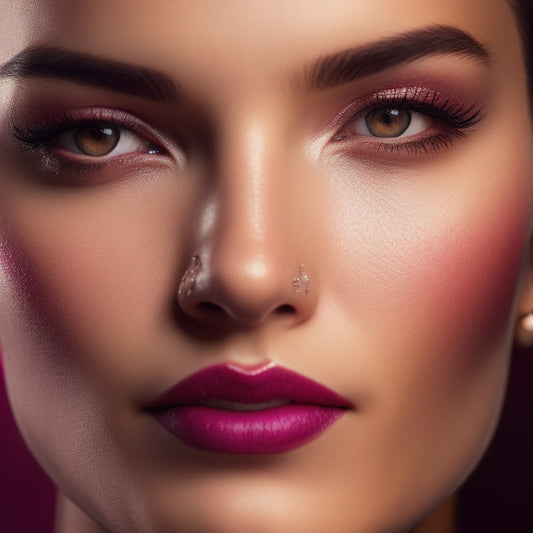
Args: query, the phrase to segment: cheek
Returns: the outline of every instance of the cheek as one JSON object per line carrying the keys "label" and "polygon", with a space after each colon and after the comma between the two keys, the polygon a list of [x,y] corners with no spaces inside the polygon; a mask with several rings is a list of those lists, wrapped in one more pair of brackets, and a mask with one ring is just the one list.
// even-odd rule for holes
{"label": "cheek", "polygon": [[[404,180],[370,177],[353,192],[342,182],[341,209],[335,210],[327,257],[335,259],[336,273],[328,280],[344,326],[344,344],[338,335],[331,341],[344,355],[343,367],[358,395],[358,426],[346,443],[346,454],[351,457],[366,457],[357,474],[362,479],[375,480],[374,486],[386,487],[404,511],[422,501],[433,502],[454,490],[474,467],[492,435],[504,394],[516,296],[527,267],[525,253],[530,227],[531,193],[529,169],[509,162],[491,175],[480,172],[470,180],[454,179],[458,172],[424,176],[406,176]],[[406,478],[409,482],[411,498],[406,498]],[[351,348],[342,352],[343,344]]]}
{"label": "cheek", "polygon": [[425,302],[420,310],[434,317],[432,329],[436,332],[441,331],[444,337],[455,337],[454,342],[467,345],[469,339],[473,339],[472,348],[498,344],[502,335],[511,330],[510,322],[527,240],[529,206],[525,205],[523,198],[512,194],[507,197],[501,197],[491,205],[485,206],[483,212],[461,220],[451,226],[452,230],[440,240],[442,248],[435,249],[415,267],[421,267],[419,284],[413,284],[413,290]]}
{"label": "cheek", "polygon": [[[358,349],[349,362],[368,381],[360,386],[369,403],[383,401],[383,420],[396,429],[398,442],[410,438],[407,428],[417,427],[420,435],[440,434],[444,442],[452,434],[465,455],[482,448],[495,423],[504,391],[513,324],[513,310],[517,292],[526,264],[524,251],[528,242],[531,192],[528,169],[515,163],[526,160],[514,155],[514,164],[511,158],[491,174],[475,166],[403,177],[371,176],[353,193],[343,195],[343,209],[338,211],[336,234],[344,237],[328,255],[337,257],[340,273],[329,282],[335,289],[335,296],[351,325]],[[468,178],[464,177],[464,168],[470,168]],[[456,427],[465,427],[462,437]]]}
{"label": "cheek", "polygon": [[[118,496],[116,508],[109,510],[109,517],[135,504],[135,483],[125,457],[128,451],[124,436],[131,434],[132,390],[150,372],[147,346],[159,332],[154,324],[166,309],[176,258],[176,247],[169,246],[170,233],[175,242],[176,208],[168,209],[162,197],[169,199],[168,190],[164,194],[152,184],[137,195],[117,192],[96,199],[86,190],[76,198],[13,195],[8,205],[0,206],[2,235],[0,243],[0,327],[9,394],[18,424],[34,455],[55,481],[74,497],[81,489],[99,499],[97,509],[107,509],[110,492]],[[107,492],[101,490],[102,474],[106,477]],[[139,372],[140,359],[146,361]],[[173,225],[165,216],[172,216]]]}
{"label": "cheek", "polygon": [[3,278],[1,307],[4,311],[6,324],[30,332],[37,345],[40,334],[37,329],[52,342],[58,341],[85,349],[83,357],[70,348],[67,360],[47,363],[61,365],[88,357],[101,360],[104,365],[109,358],[105,352],[117,353],[112,344],[140,332],[137,325],[149,328],[147,316],[154,320],[167,310],[172,294],[170,290],[173,284],[177,286],[176,276],[179,241],[176,237],[187,216],[187,210],[175,202],[176,195],[165,175],[161,175],[156,183],[149,177],[132,184],[118,184],[102,187],[54,191],[17,191],[1,205],[2,218],[0,226],[5,231],[0,248]]}
{"label": "cheek", "polygon": [[512,330],[512,311],[516,296],[521,270],[525,265],[524,251],[528,243],[530,201],[529,196],[529,184],[518,175],[500,180],[503,185],[484,197],[482,190],[477,193],[468,191],[465,200],[460,200],[429,229],[428,243],[413,250],[408,265],[411,274],[405,283],[410,295],[405,294],[405,303],[409,310],[418,313],[419,327],[432,335],[443,346],[464,348],[456,352],[449,349],[446,357],[453,361],[455,352],[461,357],[466,353],[475,360],[475,354],[485,354],[501,344],[503,337],[508,347]]}
{"label": "cheek", "polygon": [[[147,229],[154,226],[152,203],[156,204],[155,192],[151,196],[140,189],[137,195],[117,186],[102,193],[95,189],[41,190],[36,187],[13,191],[6,185],[1,203],[0,280],[0,325],[10,391],[15,409],[32,416],[28,397],[35,393],[37,404],[51,400],[55,405],[71,395],[100,395],[105,387],[105,372],[117,377],[116,367],[120,365],[121,344],[130,337],[124,332],[135,319],[140,324],[147,324],[136,301],[144,301],[151,312],[154,298],[161,298],[161,283],[155,284],[154,279],[163,279],[163,272],[155,270],[154,265],[166,265],[171,268],[170,257],[161,255],[166,248],[153,237],[149,238]],[[133,365],[131,360],[125,367],[127,373]],[[156,235],[162,234],[157,227],[153,229]],[[139,331],[131,328],[130,336]],[[54,410],[47,409],[46,416]],[[82,378],[86,375],[97,379]]]}
{"label": "cheek", "polygon": [[356,194],[344,195],[334,231],[343,237],[339,254],[339,239],[330,238],[336,249],[331,248],[329,255],[338,257],[341,275],[336,277],[337,297],[362,330],[391,336],[399,345],[420,346],[424,344],[448,347],[446,359],[450,361],[460,353],[479,353],[510,331],[510,319],[521,272],[525,264],[524,251],[528,243],[531,187],[527,169],[515,164],[510,164],[489,176],[480,173],[479,179],[450,179],[448,175],[415,176],[403,183],[381,180],[378,186],[369,182],[357,190]]}

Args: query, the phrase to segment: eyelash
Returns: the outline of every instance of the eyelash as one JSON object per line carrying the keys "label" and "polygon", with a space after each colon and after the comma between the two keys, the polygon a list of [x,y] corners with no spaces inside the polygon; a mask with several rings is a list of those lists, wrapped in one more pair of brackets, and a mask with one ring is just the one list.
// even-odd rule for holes
{"label": "eyelash", "polygon": [[[110,166],[120,165],[138,153],[145,155],[167,155],[168,151],[164,147],[150,127],[128,113],[123,111],[101,108],[67,111],[59,116],[50,118],[40,124],[38,128],[22,128],[14,124],[12,126],[12,134],[22,145],[26,149],[33,151],[42,151],[43,160],[58,173],[64,165],[70,170],[80,173],[85,171],[96,172]],[[115,156],[106,157],[72,153],[81,159],[76,159],[53,152],[50,148],[50,144],[62,135],[75,130],[90,127],[119,129],[120,135],[119,140],[125,133],[134,135],[147,146],[147,151],[137,152],[131,151]],[[86,159],[93,157],[92,161]]]}
{"label": "eyelash", "polygon": [[[352,138],[356,138],[358,143],[363,144],[365,148],[370,148],[379,152],[386,152],[398,154],[404,153],[412,156],[429,154],[450,146],[455,139],[463,137],[469,129],[478,124],[482,119],[481,110],[475,105],[460,105],[442,97],[434,91],[420,88],[401,88],[388,90],[368,96],[347,107],[341,113],[342,125],[333,139],[334,143],[352,142]],[[366,116],[374,110],[401,110],[405,110],[425,116],[437,124],[442,131],[428,135],[425,129],[422,133],[400,137],[390,137],[385,139],[369,135],[342,134],[359,119]]]}
{"label": "eyelash", "polygon": [[[333,144],[349,144],[352,150],[354,145],[382,153],[403,154],[413,156],[430,154],[450,146],[455,139],[463,136],[482,119],[480,109],[473,105],[469,106],[456,104],[433,91],[420,88],[403,88],[382,91],[357,100],[345,108],[334,121],[337,125],[337,132],[332,139]],[[36,128],[23,129],[15,125],[11,126],[13,135],[26,149],[35,151],[40,150],[45,164],[57,174],[65,167],[74,172],[97,172],[105,168],[122,164],[136,154],[151,155],[169,155],[150,127],[126,112],[102,108],[75,110],[49,119]],[[91,126],[100,127],[109,127],[133,134],[148,145],[155,147],[155,151],[131,152],[109,157],[85,155],[85,159],[78,159],[56,153],[50,149],[50,144],[66,133]],[[403,137],[378,137],[353,133],[344,133],[359,119],[368,115],[374,110],[406,110],[412,113],[418,113],[434,121],[442,131],[427,135],[426,129],[420,133]],[[92,161],[86,158],[95,157]]]}

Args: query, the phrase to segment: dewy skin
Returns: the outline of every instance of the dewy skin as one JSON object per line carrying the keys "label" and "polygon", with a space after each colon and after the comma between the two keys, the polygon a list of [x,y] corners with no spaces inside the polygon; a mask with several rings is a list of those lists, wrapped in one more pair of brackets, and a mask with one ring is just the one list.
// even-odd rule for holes
{"label": "dewy skin", "polygon": [[10,405],[25,442],[58,489],[58,533],[324,533],[453,533],[424,523],[456,492],[477,465],[492,438],[504,398],[516,325],[532,308],[533,144],[524,45],[515,14],[506,0],[360,0],[277,2],[45,0],[36,3],[0,2],[0,345]]}

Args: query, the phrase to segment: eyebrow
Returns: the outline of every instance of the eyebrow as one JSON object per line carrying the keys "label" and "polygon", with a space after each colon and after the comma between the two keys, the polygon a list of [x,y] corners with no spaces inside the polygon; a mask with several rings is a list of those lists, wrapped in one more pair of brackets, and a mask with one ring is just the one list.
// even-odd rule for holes
{"label": "eyebrow", "polygon": [[322,90],[353,81],[404,63],[436,55],[459,55],[479,62],[485,66],[490,65],[491,57],[487,48],[472,36],[457,27],[444,25],[433,25],[380,39],[374,42],[323,57],[304,69],[303,74],[293,80],[294,86],[300,89],[306,87],[312,90]]}
{"label": "eyebrow", "polygon": [[[490,55],[486,47],[467,33],[453,26],[435,25],[396,35],[321,58],[303,70],[302,74],[293,79],[292,85],[298,89],[306,87],[312,90],[322,90],[353,81],[359,78],[385,70],[403,63],[435,55],[461,55],[486,65],[490,64]],[[163,103],[175,103],[183,99],[184,93],[180,85],[162,72],[138,65],[122,62],[92,54],[63,48],[42,45],[26,48],[0,67],[0,78],[50,77],[90,85]]]}
{"label": "eyebrow", "polygon": [[12,77],[16,78],[37,77],[43,77],[58,78],[132,95],[159,102],[168,103],[175,103],[182,98],[183,92],[168,76],[158,71],[134,64],[121,62],[84,52],[69,50],[61,47],[41,46],[33,46],[23,50],[0,67],[0,78]]}

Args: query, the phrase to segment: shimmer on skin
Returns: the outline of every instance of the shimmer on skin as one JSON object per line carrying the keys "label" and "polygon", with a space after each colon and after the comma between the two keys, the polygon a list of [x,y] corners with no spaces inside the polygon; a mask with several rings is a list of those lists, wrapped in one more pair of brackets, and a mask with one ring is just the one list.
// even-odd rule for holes
{"label": "shimmer on skin", "polygon": [[[410,533],[456,491],[477,464],[493,434],[504,397],[515,319],[533,308],[530,249],[533,211],[532,131],[524,111],[529,101],[517,22],[505,0],[434,0],[361,0],[307,0],[302,2],[236,2],[160,0],[156,3],[121,0],[49,1],[5,4],[12,16],[0,18],[0,64],[5,64],[0,103],[0,229],[4,275],[0,277],[0,336],[5,374],[14,415],[31,451],[60,489],[65,519],[57,533],[205,532],[304,533]],[[352,405],[315,439],[284,454],[211,454],[178,438],[146,413],[155,400],[185,378],[216,364],[255,369],[271,364],[291,370],[339,394]],[[100,127],[104,109],[112,128],[130,127],[139,140],[100,160],[73,151],[73,136]],[[384,104],[409,107],[419,127],[398,137],[374,138],[364,128],[366,119]],[[36,43],[59,53],[32,59]],[[14,129],[30,138],[31,151],[13,133]],[[166,76],[162,87],[154,88],[152,73]],[[478,121],[461,120],[475,110]],[[143,151],[146,141],[161,150]]]}

